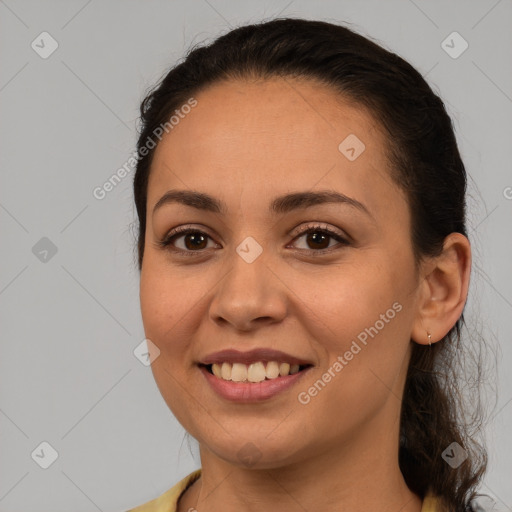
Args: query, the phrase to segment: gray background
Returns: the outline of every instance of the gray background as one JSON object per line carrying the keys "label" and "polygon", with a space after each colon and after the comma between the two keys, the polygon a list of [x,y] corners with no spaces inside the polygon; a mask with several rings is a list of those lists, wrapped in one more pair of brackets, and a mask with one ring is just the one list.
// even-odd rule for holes
{"label": "gray background", "polygon": [[[512,444],[509,439],[512,423],[511,269],[512,171],[512,0],[458,1],[237,1],[232,0],[176,1],[81,1],[0,0],[1,74],[0,78],[1,164],[0,213],[2,262],[0,268],[1,347],[0,368],[0,512],[121,511],[156,497],[200,464],[195,445],[190,453],[181,428],[161,398],[150,371],[132,353],[144,338],[138,303],[138,272],[135,264],[131,223],[135,220],[131,188],[132,172],[102,200],[95,199],[92,192],[125,163],[134,150],[139,103],[145,92],[193,43],[205,41],[235,26],[279,15],[353,22],[353,28],[373,38],[411,62],[441,95],[453,117],[460,147],[469,175],[469,225],[474,257],[468,316],[481,322],[484,336],[499,349],[498,402],[487,432],[491,465],[482,490],[495,498],[497,510],[512,510]],[[30,455],[44,440],[54,447],[59,457],[48,469],[42,469]],[[457,59],[449,55],[440,44],[455,30],[470,44]],[[47,52],[51,42],[37,37],[46,30],[60,46],[45,60],[30,45],[34,41]]]}

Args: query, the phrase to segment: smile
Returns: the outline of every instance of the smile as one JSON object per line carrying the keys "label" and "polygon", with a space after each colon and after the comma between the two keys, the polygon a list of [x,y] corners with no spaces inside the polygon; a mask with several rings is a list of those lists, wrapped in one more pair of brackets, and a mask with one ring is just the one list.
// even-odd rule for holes
{"label": "smile", "polygon": [[306,368],[307,365],[290,364],[286,362],[271,361],[267,362],[259,361],[250,364],[225,362],[206,365],[207,370],[216,377],[225,381],[257,383],[267,380],[272,380],[281,377],[285,377],[289,375],[293,375]]}

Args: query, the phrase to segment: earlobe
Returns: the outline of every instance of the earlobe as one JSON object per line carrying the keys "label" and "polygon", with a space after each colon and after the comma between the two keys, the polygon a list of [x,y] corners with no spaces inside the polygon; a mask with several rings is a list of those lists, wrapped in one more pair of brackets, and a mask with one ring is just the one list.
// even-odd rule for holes
{"label": "earlobe", "polygon": [[418,297],[417,312],[410,338],[420,344],[434,343],[442,339],[450,331],[462,314],[467,297],[471,264],[471,247],[468,239],[460,233],[452,233],[445,238],[442,254],[431,259],[425,267],[425,272],[420,284],[421,289]]}

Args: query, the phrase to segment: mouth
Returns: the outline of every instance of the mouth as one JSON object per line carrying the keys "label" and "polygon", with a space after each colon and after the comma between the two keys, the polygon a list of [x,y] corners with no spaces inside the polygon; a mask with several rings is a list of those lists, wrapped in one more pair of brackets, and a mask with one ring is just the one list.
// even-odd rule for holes
{"label": "mouth", "polygon": [[309,372],[314,365],[311,361],[277,350],[269,348],[256,348],[251,350],[242,352],[234,349],[227,349],[208,355],[197,363],[198,367],[210,388],[215,394],[223,399],[240,403],[252,403],[269,399],[291,388]]}
{"label": "mouth", "polygon": [[210,374],[221,380],[239,383],[256,383],[283,378],[300,373],[313,366],[312,364],[291,364],[287,362],[271,361],[256,361],[250,364],[242,363],[233,363],[226,361],[221,363],[201,364],[200,362],[199,367],[203,368]]}
{"label": "mouth", "polygon": [[252,404],[266,401],[278,395],[282,395],[286,390],[290,390],[313,368],[312,364],[300,365],[296,363],[292,365],[286,362],[270,361],[257,361],[249,364],[243,363],[231,363],[226,361],[222,363],[199,364],[198,368],[212,391],[221,399],[240,404]]}

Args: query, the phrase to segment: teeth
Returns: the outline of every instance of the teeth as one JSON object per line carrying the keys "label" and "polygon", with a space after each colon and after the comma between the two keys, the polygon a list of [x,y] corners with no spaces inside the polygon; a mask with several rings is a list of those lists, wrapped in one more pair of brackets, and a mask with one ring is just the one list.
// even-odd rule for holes
{"label": "teeth", "polygon": [[[237,382],[242,382],[247,380],[247,376],[248,374],[246,365],[241,363],[234,363],[232,366],[231,376],[231,380]],[[223,367],[226,363],[223,363]]]}
{"label": "teeth", "polygon": [[286,363],[281,363],[279,366],[279,371],[282,376],[286,376],[289,375],[290,368],[290,364]]}
{"label": "teeth", "polygon": [[232,365],[229,363],[225,362],[222,364],[221,371],[221,378],[225,380],[231,380],[231,373]]}
{"label": "teeth", "polygon": [[295,364],[290,366],[290,374],[294,374],[299,372],[299,365]]}
{"label": "teeth", "polygon": [[216,377],[221,378],[222,373],[221,366],[218,364],[216,363],[212,365],[212,369],[213,373]]}
{"label": "teeth", "polygon": [[265,367],[262,362],[258,362],[250,365],[247,372],[247,380],[250,382],[260,382],[266,379],[266,374]]}
{"label": "teeth", "polygon": [[255,383],[264,381],[266,379],[274,379],[280,376],[285,376],[292,375],[299,372],[299,364],[290,365],[289,363],[279,363],[275,361],[271,361],[266,363],[260,362],[256,362],[249,365],[241,363],[235,363],[223,362],[222,364],[214,363],[212,366],[212,371],[215,376],[224,380],[230,380],[236,382],[250,382]]}
{"label": "teeth", "polygon": [[270,379],[274,379],[278,377],[279,375],[279,365],[276,361],[272,361],[267,363],[266,370],[266,378]]}

